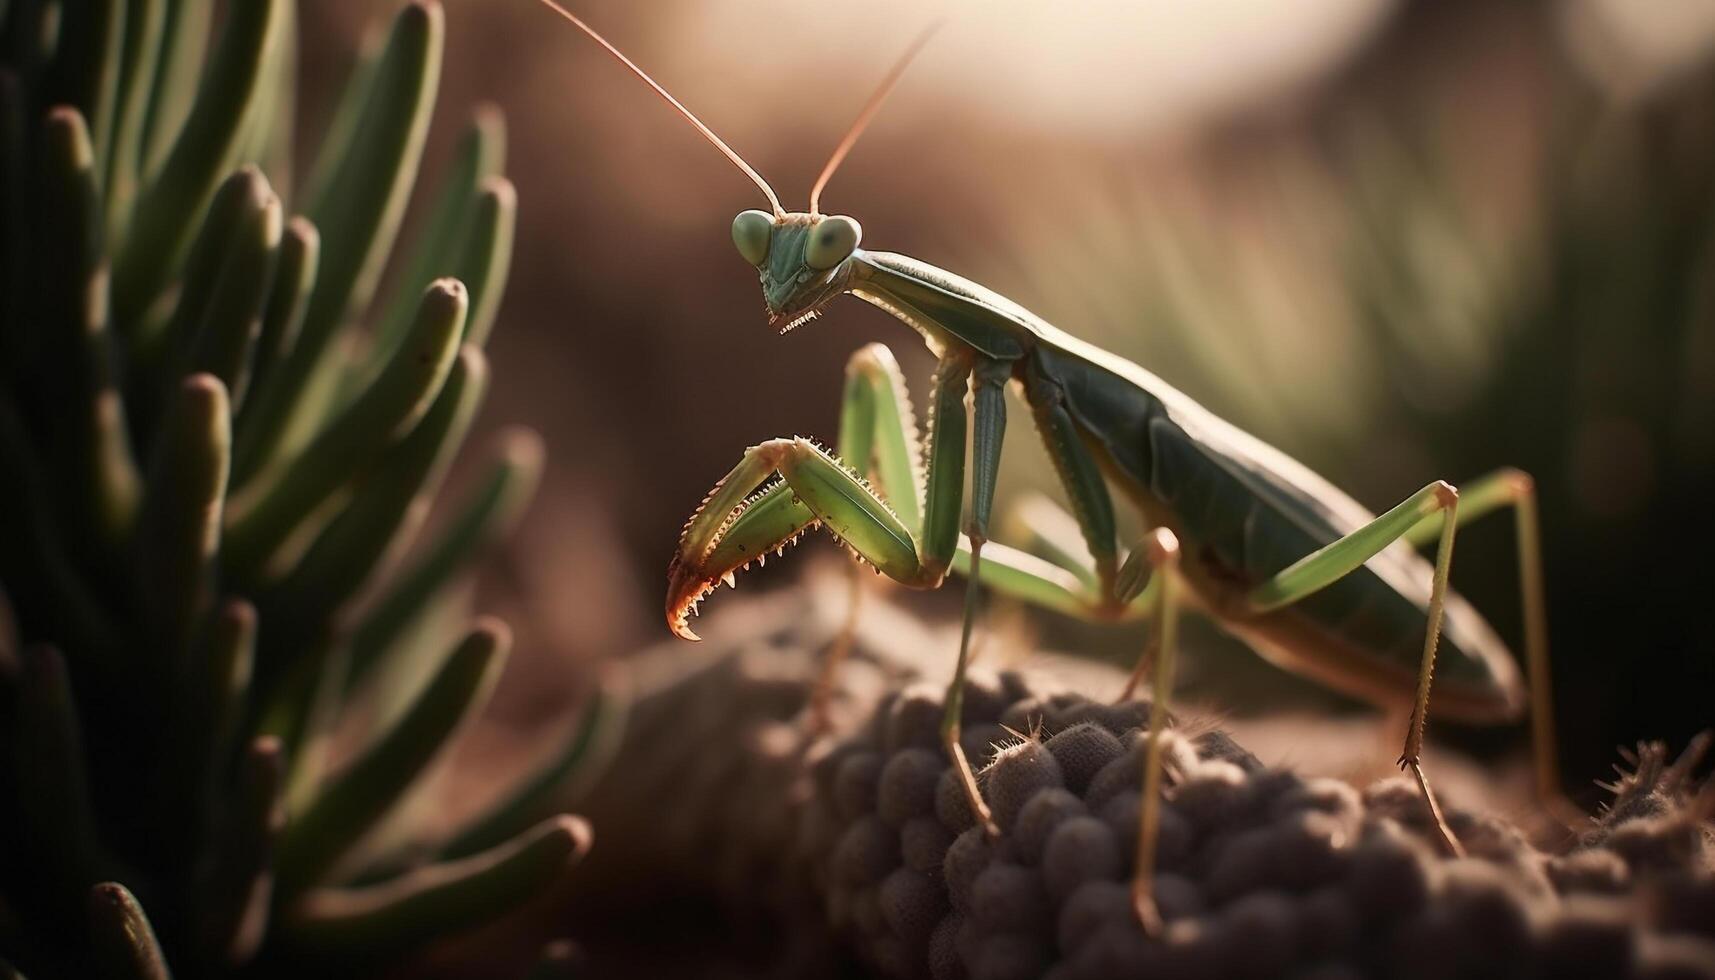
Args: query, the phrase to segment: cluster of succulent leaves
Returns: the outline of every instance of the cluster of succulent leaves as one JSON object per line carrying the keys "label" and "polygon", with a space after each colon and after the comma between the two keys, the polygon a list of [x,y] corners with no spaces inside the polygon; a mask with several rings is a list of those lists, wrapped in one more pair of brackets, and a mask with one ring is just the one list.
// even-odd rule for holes
{"label": "cluster of succulent leaves", "polygon": [[415,178],[438,83],[445,25],[433,0],[410,3],[363,54],[306,179],[291,188],[297,16],[291,0],[83,0],[0,1],[0,563],[0,958],[0,975],[154,977],[210,975],[286,961],[360,970],[501,914],[553,886],[589,843],[581,821],[551,814],[551,795],[588,746],[595,710],[545,763],[464,827],[428,839],[398,806],[487,697],[510,645],[504,623],[450,621],[449,584],[516,518],[540,471],[540,444],[530,432],[512,431],[433,539],[411,543],[482,399],[488,376],[483,352],[508,267],[516,197],[500,171],[504,137],[497,113],[477,113],[414,244],[377,296]]}

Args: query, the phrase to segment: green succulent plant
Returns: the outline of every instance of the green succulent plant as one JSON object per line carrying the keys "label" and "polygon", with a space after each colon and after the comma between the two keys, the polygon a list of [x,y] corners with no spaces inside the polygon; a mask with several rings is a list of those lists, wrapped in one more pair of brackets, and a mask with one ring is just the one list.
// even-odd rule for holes
{"label": "green succulent plant", "polygon": [[529,431],[506,432],[470,496],[453,504],[437,537],[411,544],[484,395],[488,371],[483,351],[507,274],[516,196],[502,175],[503,120],[481,110],[463,139],[418,240],[380,292],[418,166],[438,84],[444,25],[434,2],[411,2],[362,57],[306,179],[291,191],[297,17],[291,0],[182,0],[9,0],[0,11],[0,700],[0,956],[33,976],[153,977],[275,972],[281,963],[365,974],[427,942],[488,921],[549,889],[590,843],[586,825],[551,809],[557,785],[587,756],[605,711],[597,699],[543,764],[465,826],[437,835],[399,804],[484,702],[507,656],[509,631],[494,619],[455,627],[448,584],[514,522],[541,469],[540,441]]}

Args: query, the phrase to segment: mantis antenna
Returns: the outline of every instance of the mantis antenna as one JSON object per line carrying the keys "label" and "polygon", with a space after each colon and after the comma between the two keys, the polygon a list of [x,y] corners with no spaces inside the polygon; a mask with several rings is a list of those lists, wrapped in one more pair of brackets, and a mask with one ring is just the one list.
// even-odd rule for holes
{"label": "mantis antenna", "polygon": [[615,58],[644,82],[689,122],[762,190],[778,218],[786,213],[772,188],[744,159],[671,94],[616,47],[577,16],[553,0],[539,0],[542,4],[574,25],[603,47]]}
{"label": "mantis antenna", "polygon": [[809,199],[810,215],[817,215],[821,192],[899,81],[907,68],[921,50],[946,21],[942,19],[930,23],[909,46],[881,82],[833,152],[812,188]]}

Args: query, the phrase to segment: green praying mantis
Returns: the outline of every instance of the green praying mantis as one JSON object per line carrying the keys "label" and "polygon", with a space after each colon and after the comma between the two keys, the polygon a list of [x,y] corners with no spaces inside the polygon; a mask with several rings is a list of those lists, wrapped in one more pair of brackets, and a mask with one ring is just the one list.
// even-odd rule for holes
{"label": "green praying mantis", "polygon": [[[831,450],[802,437],[773,439],[751,447],[688,519],[669,567],[665,617],[675,635],[696,640],[687,619],[716,588],[818,526],[828,530],[861,561],[908,588],[937,589],[953,570],[967,578],[963,628],[940,733],[974,814],[990,835],[998,833],[959,741],[961,699],[981,587],[1071,615],[1104,620],[1151,619],[1155,630],[1124,697],[1148,671],[1154,688],[1132,896],[1140,923],[1151,932],[1161,925],[1151,891],[1162,786],[1162,752],[1181,607],[1197,609],[1275,663],[1378,706],[1411,709],[1399,763],[1415,777],[1444,848],[1462,853],[1419,761],[1433,682],[1437,710],[1464,722],[1502,724],[1524,714],[1527,689],[1505,644],[1447,584],[1456,530],[1478,517],[1508,508],[1515,514],[1537,789],[1551,810],[1563,813],[1550,707],[1545,607],[1534,483],[1518,470],[1502,470],[1459,489],[1437,480],[1377,517],[1305,466],[1217,417],[1139,366],[1076,338],[988,288],[914,258],[862,248],[859,222],[818,209],[826,184],[935,27],[919,36],[880,84],[813,184],[807,212],[787,212],[765,180],[681,103],[580,19],[551,0],[540,0],[589,35],[661,96],[761,189],[772,210],[745,210],[733,220],[732,241],[760,277],[770,324],[784,333],[818,316],[834,298],[850,292],[914,329],[938,360],[921,434],[899,368],[886,346],[869,344],[849,360],[837,446]],[[1019,388],[1063,486],[1081,542],[1059,530],[1065,521],[1038,522],[1031,551],[988,540],[1007,414],[1006,387]],[[1113,489],[1139,511],[1150,531],[1129,551],[1119,548]],[[1433,564],[1414,549],[1434,542]]]}

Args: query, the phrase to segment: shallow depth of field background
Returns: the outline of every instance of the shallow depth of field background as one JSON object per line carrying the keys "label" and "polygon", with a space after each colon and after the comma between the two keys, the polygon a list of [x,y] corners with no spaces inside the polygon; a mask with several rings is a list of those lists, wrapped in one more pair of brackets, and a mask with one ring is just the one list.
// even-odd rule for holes
{"label": "shallow depth of field background", "polygon": [[[1383,509],[1437,476],[1457,483],[1508,463],[1534,472],[1542,486],[1560,737],[1574,796],[1591,804],[1615,743],[1661,737],[1676,745],[1715,720],[1715,557],[1715,3],[1543,3],[1228,0],[1201,4],[1112,0],[1084,4],[970,3],[958,7],[824,195],[824,208],[860,219],[867,247],[908,253],[988,284],[1066,329],[1133,359]],[[449,51],[426,179],[431,186],[467,107],[489,99],[505,108],[521,209],[512,281],[491,348],[495,381],[483,424],[530,423],[548,437],[548,477],[523,529],[481,588],[521,635],[486,741],[501,747],[553,713],[594,663],[666,637],[659,613],[665,563],[685,514],[749,444],[781,434],[834,435],[844,359],[863,342],[890,343],[920,391],[930,362],[913,333],[851,298],[787,338],[767,329],[755,279],[728,241],[731,216],[762,201],[746,180],[592,44],[531,0],[447,0]],[[643,4],[586,0],[576,8],[732,142],[799,209],[823,160],[887,66],[931,15],[926,5],[883,0],[847,5],[689,0]],[[1191,636],[1186,678],[1203,700],[1232,709],[1326,704],[1327,698],[1201,631]],[[316,134],[367,24],[390,3],[305,3],[303,123]],[[1495,517],[1461,535],[1453,580],[1516,644],[1518,619],[1509,518]],[[1027,414],[1014,410],[1003,496],[1043,473]],[[1045,643],[1131,652],[1138,637],[1037,619]],[[821,541],[740,586],[780,588],[833,550]],[[1435,728],[1489,754],[1518,747],[1523,730],[1471,733]],[[952,615],[958,590],[910,600],[929,615]]]}

